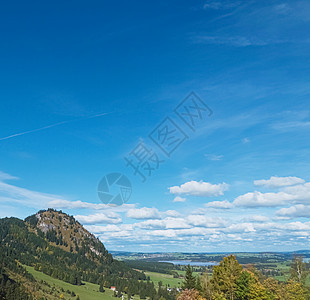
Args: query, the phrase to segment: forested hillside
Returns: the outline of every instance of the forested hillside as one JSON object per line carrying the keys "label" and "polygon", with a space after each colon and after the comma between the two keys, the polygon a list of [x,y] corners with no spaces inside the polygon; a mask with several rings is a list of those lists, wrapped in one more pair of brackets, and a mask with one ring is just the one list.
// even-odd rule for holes
{"label": "forested hillside", "polygon": [[[74,218],[63,213],[50,209],[46,211],[41,211],[35,215],[28,217],[25,221],[15,218],[5,218],[0,220],[0,236],[1,244],[0,248],[1,266],[1,285],[6,287],[10,290],[20,291],[24,288],[9,277],[8,273],[22,273],[30,277],[25,270],[20,267],[21,263],[23,265],[33,266],[35,269],[53,277],[75,285],[81,285],[82,281],[86,281],[108,287],[112,285],[126,283],[127,286],[138,286],[139,281],[143,282],[147,279],[143,272],[135,271],[122,262],[113,259],[102,243],[80,225]],[[17,299],[17,297],[11,296],[7,299]],[[6,293],[6,289],[2,288],[2,293]]]}

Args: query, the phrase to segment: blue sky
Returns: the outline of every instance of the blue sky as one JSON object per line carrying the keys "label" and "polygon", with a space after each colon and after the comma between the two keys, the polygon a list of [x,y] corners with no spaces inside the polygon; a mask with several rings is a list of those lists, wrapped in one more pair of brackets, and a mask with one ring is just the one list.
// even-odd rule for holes
{"label": "blue sky", "polygon": [[[18,1],[3,4],[0,13],[1,42],[0,53],[0,217],[13,216],[24,218],[40,209],[54,207],[73,215],[102,240],[109,250],[156,251],[259,251],[309,249],[310,215],[309,153],[310,107],[309,103],[310,3],[305,1],[158,1],[154,3],[143,1],[120,2],[93,1],[89,3],[78,1],[44,3],[39,1],[26,4]],[[130,200],[123,206],[107,207],[98,200],[96,189],[101,177],[112,172],[121,172],[131,180],[133,192]],[[143,183],[123,159],[142,141],[166,161]],[[149,135],[166,117],[170,117],[188,137],[168,158],[150,140]],[[204,115],[193,132],[173,111],[192,90],[214,113],[210,116]]]}

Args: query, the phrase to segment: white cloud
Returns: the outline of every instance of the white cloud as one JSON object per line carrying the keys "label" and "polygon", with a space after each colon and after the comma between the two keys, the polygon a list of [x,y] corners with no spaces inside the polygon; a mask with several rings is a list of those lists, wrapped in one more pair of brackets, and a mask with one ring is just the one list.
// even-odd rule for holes
{"label": "white cloud", "polygon": [[[126,228],[126,224],[101,226],[87,226],[87,229],[101,233],[100,238],[109,245],[123,245],[125,240],[128,246],[140,244],[149,245],[153,248],[164,243],[171,244],[184,251],[190,247],[197,249],[209,249],[213,247],[219,249],[227,244],[239,246],[244,242],[255,243],[255,249],[266,250],[266,244],[278,245],[292,247],[292,245],[302,245],[298,240],[305,240],[306,243],[310,236],[310,222],[305,222],[277,223],[273,222],[263,221],[263,216],[251,216],[252,222],[226,221],[217,227],[205,227],[207,216],[199,221],[195,215],[192,215],[192,219],[196,221],[196,225],[189,226],[187,219],[167,218],[163,220],[148,220],[133,224],[131,228]],[[173,224],[173,227],[169,227],[169,221],[177,221],[181,225]],[[213,223],[222,221],[213,218]],[[164,252],[164,247],[160,249]],[[188,228],[183,226],[187,224]]]}
{"label": "white cloud", "polygon": [[105,233],[109,232],[124,231],[132,231],[134,228],[132,224],[126,224],[112,225],[110,224],[105,226],[99,225],[85,225],[85,228],[91,232],[97,234]]}
{"label": "white cloud", "polygon": [[[280,190],[273,193],[254,192],[241,195],[235,199],[233,203],[229,201],[214,201],[207,203],[202,207],[198,206],[195,210],[182,211],[183,219],[177,210],[160,211],[156,208],[144,208],[136,209],[134,204],[126,204],[121,206],[113,207],[100,203],[91,203],[80,201],[70,201],[60,196],[32,191],[5,183],[4,180],[17,179],[10,175],[0,172],[0,201],[2,201],[2,208],[9,203],[25,204],[32,207],[44,208],[51,207],[63,209],[80,209],[93,210],[89,216],[87,211],[75,217],[91,232],[97,234],[108,247],[116,249],[125,243],[128,249],[133,250],[142,244],[151,246],[154,251],[165,251],[164,246],[173,245],[173,251],[185,251],[190,248],[194,251],[216,249],[229,245],[243,248],[244,243],[249,243],[250,247],[264,251],[268,245],[277,245],[286,249],[296,249],[305,247],[310,239],[310,222],[288,222],[287,219],[300,218],[310,218],[310,183],[298,182],[294,186],[292,180],[284,184],[281,177],[272,177],[264,182],[258,181],[259,186],[276,185]],[[209,183],[195,182],[199,187],[190,185],[194,182],[190,182],[175,188],[185,194],[205,194],[220,193],[218,187]],[[272,220],[263,215],[264,211],[257,210],[254,215],[244,215],[244,210],[239,207],[279,206],[284,205],[286,206],[276,212],[277,217]],[[128,217],[136,219],[135,223],[123,224],[119,213],[127,213]],[[220,210],[234,207],[234,210]],[[212,210],[212,217],[206,214]],[[276,181],[272,178],[280,178],[280,182]]]}
{"label": "white cloud", "polygon": [[185,183],[180,186],[174,186],[169,188],[171,194],[181,194],[197,196],[218,196],[223,195],[224,191],[228,190],[229,185],[225,183],[219,184],[212,184],[207,182],[199,181],[201,182],[194,181],[190,181]]}
{"label": "white cloud", "polygon": [[185,202],[186,200],[186,198],[183,198],[179,196],[176,196],[173,201],[174,202]]}
{"label": "white cloud", "polygon": [[[129,239],[133,239],[133,233],[131,231],[127,231],[123,230],[121,231],[119,231],[111,232],[110,235],[111,238],[118,238],[123,239],[127,238]],[[105,232],[104,236],[102,236],[105,240],[106,238],[106,234]]]}
{"label": "white cloud", "polygon": [[160,215],[159,211],[155,208],[151,208],[143,207],[144,208],[136,209],[129,209],[127,213],[127,217],[135,219],[160,219]]}
{"label": "white cloud", "polygon": [[259,215],[253,215],[245,218],[246,221],[255,222],[266,222],[270,221],[270,218],[265,216]]}
{"label": "white cloud", "polygon": [[208,235],[214,234],[216,229],[212,228],[197,227],[193,227],[193,228],[178,230],[176,230],[177,235],[181,237],[184,236],[192,238],[196,236],[199,237],[204,237]]}
{"label": "white cloud", "polygon": [[108,208],[110,207],[106,204],[101,204],[85,202],[79,200],[77,201],[72,201],[60,199],[55,200],[51,201],[48,203],[50,207],[60,209],[93,209],[97,210],[98,209],[103,209]]}
{"label": "white cloud", "polygon": [[261,206],[269,207],[273,207],[286,205],[290,203],[298,204],[307,203],[310,201],[310,183],[305,183],[303,184],[299,184],[297,185],[284,187],[281,191],[274,193],[262,193],[257,191],[244,194],[244,195],[239,196],[234,200],[233,204],[237,206],[252,207],[263,207]]}
{"label": "white cloud", "polygon": [[100,226],[96,225],[86,225],[85,228],[91,232],[96,233],[112,232],[119,231],[121,230],[119,226],[115,225]]}
{"label": "white cloud", "polygon": [[171,229],[167,229],[169,230],[157,230],[151,231],[150,230],[149,235],[154,236],[166,237],[169,238],[176,237],[176,231]]}
{"label": "white cloud", "polygon": [[214,201],[206,203],[205,205],[207,208],[222,209],[229,209],[233,207],[233,204],[230,202],[226,200],[222,201]]}
{"label": "white cloud", "polygon": [[114,206],[109,204],[95,203],[84,202],[79,200],[77,201],[70,201],[62,199],[56,199],[58,200],[53,200],[49,202],[48,201],[48,206],[52,208],[63,209],[83,209],[104,210],[111,210],[120,212],[122,211],[126,211],[131,208],[133,208],[136,206],[133,204],[124,204],[120,206]]}
{"label": "white cloud", "polygon": [[18,179],[18,178],[4,172],[0,171],[0,181],[11,180],[13,180]]}
{"label": "white cloud", "polygon": [[125,211],[136,206],[133,204],[125,204],[121,206],[113,206],[105,204],[99,203],[92,203],[80,201],[70,201],[59,195],[44,193],[35,191],[9,184],[3,181],[8,180],[19,179],[6,173],[0,171],[0,201],[8,203],[18,203],[25,206],[38,209],[54,208],[55,209],[85,209],[104,210]]}
{"label": "white cloud", "polygon": [[188,223],[195,226],[199,226],[209,228],[221,227],[225,226],[226,222],[221,218],[215,217],[210,217],[203,215],[189,215],[187,218]]}
{"label": "white cloud", "polygon": [[185,228],[189,228],[193,227],[191,226],[182,218],[167,218],[163,221],[165,222],[165,227],[168,229],[179,229]]}
{"label": "white cloud", "polygon": [[178,211],[174,210],[167,210],[167,211],[163,213],[166,215],[172,217],[179,217],[180,215],[180,213]]}
{"label": "white cloud", "polygon": [[112,212],[108,213],[99,213],[91,215],[76,215],[75,218],[80,222],[83,224],[100,224],[104,223],[111,224],[117,224],[122,222],[122,220],[119,215]]}
{"label": "white cloud", "polygon": [[310,182],[300,185],[291,186],[284,188],[284,190],[283,191],[288,194],[292,195],[294,201],[297,202],[304,202],[309,203],[310,199]]}
{"label": "white cloud", "polygon": [[260,207],[262,206],[271,207],[284,205],[287,201],[293,200],[294,198],[293,196],[284,192],[272,193],[263,193],[256,191],[254,192],[246,193],[246,194],[239,196],[234,200],[233,204],[237,206],[254,207]]}
{"label": "white cloud", "polygon": [[161,220],[156,219],[154,220],[148,220],[138,223],[134,224],[134,227],[145,229],[176,229],[189,228],[193,227],[189,225],[184,219],[180,218],[174,218],[168,217],[168,218]]}
{"label": "white cloud", "polygon": [[231,232],[235,233],[242,232],[254,232],[256,231],[252,223],[239,223],[237,224],[233,224],[226,228],[225,231],[226,232]]}
{"label": "white cloud", "polygon": [[310,218],[310,205],[306,205],[300,204],[287,208],[283,208],[277,211],[276,214],[279,216],[287,218],[299,218],[303,217],[306,218]]}
{"label": "white cloud", "polygon": [[16,179],[16,178],[10,175],[5,173],[1,173],[0,188],[0,201],[8,203],[18,203],[25,206],[29,207],[42,209],[43,208],[47,208],[48,203],[52,201],[63,201],[62,197],[58,195],[43,193],[23,188],[13,185],[5,183],[3,180]]}
{"label": "white cloud", "polygon": [[254,183],[255,186],[264,186],[270,188],[276,188],[301,184],[305,182],[306,181],[302,179],[297,177],[278,177],[272,176],[270,179],[266,180],[255,180]]}
{"label": "white cloud", "polygon": [[144,229],[163,229],[167,226],[165,226],[165,222],[163,220],[155,219],[151,219],[141,222],[137,223],[133,226]]}

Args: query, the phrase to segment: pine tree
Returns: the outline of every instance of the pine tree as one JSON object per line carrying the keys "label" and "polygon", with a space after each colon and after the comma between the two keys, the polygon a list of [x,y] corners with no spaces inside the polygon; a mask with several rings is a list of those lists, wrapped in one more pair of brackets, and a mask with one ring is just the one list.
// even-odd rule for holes
{"label": "pine tree", "polygon": [[185,282],[184,280],[182,287],[184,289],[194,289],[196,286],[196,280],[192,273],[192,269],[190,265],[189,264],[186,268]]}
{"label": "pine tree", "polygon": [[200,292],[202,292],[202,288],[201,281],[199,276],[197,276],[196,279],[195,289]]}
{"label": "pine tree", "polygon": [[247,271],[243,271],[239,277],[236,282],[236,292],[235,292],[237,299],[241,299],[241,300],[245,299],[249,299],[250,290],[250,286],[252,279],[252,278],[251,274]]}

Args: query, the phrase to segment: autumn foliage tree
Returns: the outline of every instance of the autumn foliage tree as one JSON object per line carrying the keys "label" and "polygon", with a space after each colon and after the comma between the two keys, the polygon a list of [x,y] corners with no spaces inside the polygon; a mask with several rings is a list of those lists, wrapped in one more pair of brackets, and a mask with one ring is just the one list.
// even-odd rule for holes
{"label": "autumn foliage tree", "polygon": [[302,284],[298,282],[291,280],[289,280],[289,281],[285,287],[285,300],[306,300],[305,290],[303,288]]}
{"label": "autumn foliage tree", "polygon": [[[230,300],[310,300],[310,290],[304,283],[307,276],[306,269],[302,261],[295,259],[292,264],[291,269],[291,279],[287,282],[280,282],[273,278],[264,276],[253,266],[246,266],[244,269],[238,262],[235,256],[231,255],[224,258],[218,266],[213,267],[213,274],[211,280],[207,272],[196,278],[196,285],[195,284],[195,278],[192,274],[192,269],[187,267],[184,285],[188,287],[178,295],[177,300]],[[197,283],[197,279],[201,282]]]}
{"label": "autumn foliage tree", "polygon": [[306,269],[306,265],[303,260],[303,257],[301,256],[295,256],[291,265],[290,271],[292,280],[299,283],[304,284],[308,275],[308,271]]}
{"label": "autumn foliage tree", "polygon": [[234,255],[232,255],[223,258],[219,265],[213,268],[213,276],[211,281],[215,291],[219,294],[223,293],[228,299],[232,300],[236,299],[235,295],[235,291],[237,286],[237,281],[241,274],[242,270],[242,266],[239,264]]}
{"label": "autumn foliage tree", "polygon": [[203,298],[197,290],[193,289],[185,289],[177,296],[177,300],[205,300],[205,298]]}

